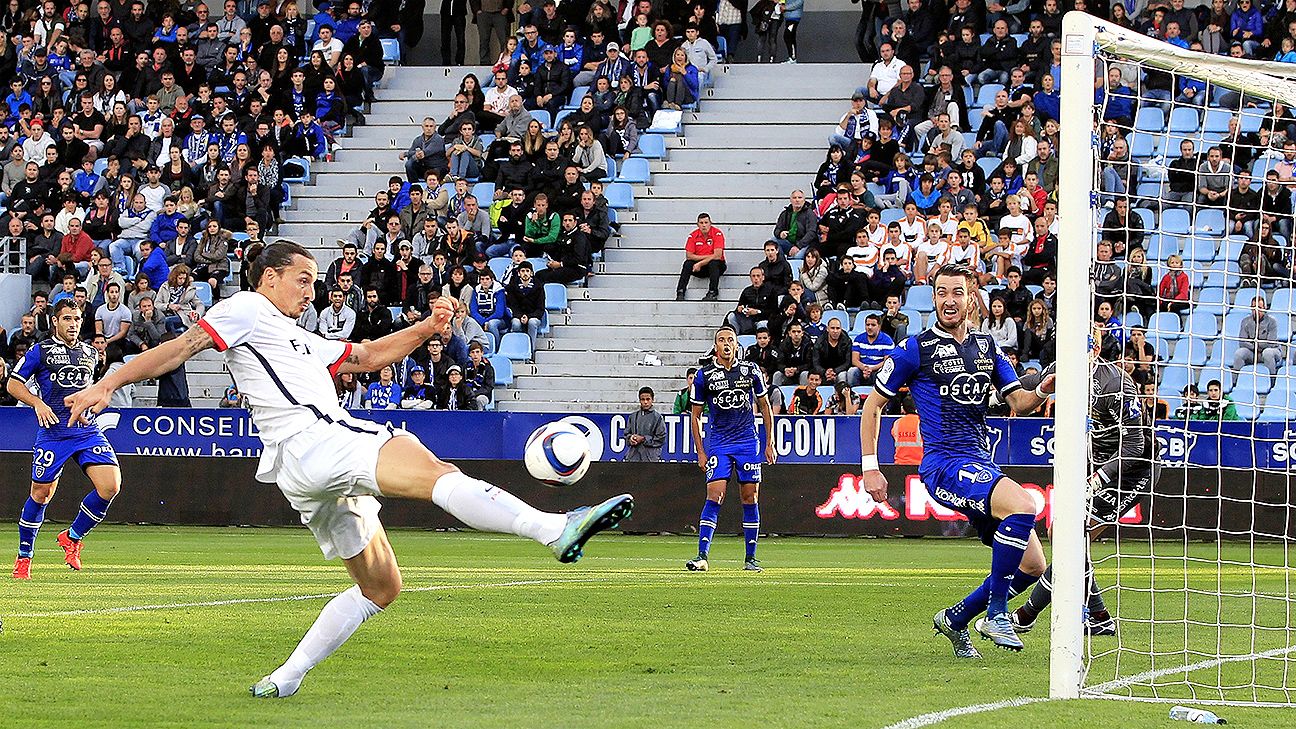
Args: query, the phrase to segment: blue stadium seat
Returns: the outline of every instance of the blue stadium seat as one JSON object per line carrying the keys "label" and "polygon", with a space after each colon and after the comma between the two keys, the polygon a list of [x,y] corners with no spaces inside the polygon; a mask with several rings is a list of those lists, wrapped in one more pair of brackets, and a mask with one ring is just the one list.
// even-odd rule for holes
{"label": "blue stadium seat", "polygon": [[1135,130],[1138,132],[1148,132],[1152,134],[1156,134],[1164,131],[1166,122],[1164,112],[1158,107],[1149,106],[1138,109],[1135,119]]}
{"label": "blue stadium seat", "polygon": [[1270,305],[1270,311],[1276,316],[1280,313],[1292,313],[1296,310],[1292,309],[1295,301],[1291,288],[1281,288],[1274,291]]}
{"label": "blue stadium seat", "polygon": [[291,164],[299,165],[303,171],[301,175],[293,177],[283,177],[282,182],[291,183],[309,184],[311,162],[308,158],[298,157],[293,157],[286,160],[284,165]]}
{"label": "blue stadium seat", "polygon": [[905,314],[909,319],[909,323],[907,332],[910,336],[916,334],[925,327],[924,323],[926,316],[923,312],[913,308],[906,307],[901,309],[901,313]]}
{"label": "blue stadium seat", "polygon": [[825,407],[827,406],[831,399],[835,394],[835,388],[831,385],[821,385],[818,389],[818,393],[822,399]]}
{"label": "blue stadium seat", "polygon": [[[1173,355],[1169,361],[1170,364],[1200,367],[1206,365],[1207,355],[1207,340],[1193,338],[1181,341],[1176,347]],[[1213,320],[1211,327],[1214,328]]]}
{"label": "blue stadium seat", "polygon": [[982,170],[986,177],[989,178],[998,167],[1001,161],[996,158],[990,157],[983,157],[977,160],[977,164]]}
{"label": "blue stadium seat", "polygon": [[626,183],[635,184],[648,184],[650,180],[650,173],[648,161],[645,159],[632,157],[623,162],[615,181]]}
{"label": "blue stadium seat", "polygon": [[514,381],[512,361],[506,357],[501,355],[495,355],[488,358],[495,372],[494,386],[511,386]]}
{"label": "blue stadium seat", "polygon": [[1228,227],[1224,211],[1216,208],[1203,208],[1198,210],[1194,222],[1194,232],[1198,235],[1219,237],[1225,235]]}
{"label": "blue stadium seat", "polygon": [[740,335],[735,338],[740,349],[740,354],[746,351],[746,349],[756,343],[756,339],[755,335],[750,334]]}
{"label": "blue stadium seat", "polygon": [[623,183],[614,182],[605,186],[605,196],[608,200],[609,207],[617,209],[628,209],[633,207],[634,203],[633,193],[630,185]]}
{"label": "blue stadium seat", "polygon": [[1144,320],[1141,314],[1137,310],[1131,309],[1126,314],[1123,321],[1124,326],[1127,331],[1137,326],[1142,327],[1144,324]]}
{"label": "blue stadium seat", "polygon": [[542,109],[540,110],[534,110],[530,112],[533,118],[540,122],[540,123],[545,130],[553,130],[553,121],[548,111]]}
{"label": "blue stadium seat", "polygon": [[1229,120],[1233,118],[1234,114],[1231,110],[1217,108],[1207,109],[1204,120],[1203,127],[1206,132],[1213,133],[1227,133]]}
{"label": "blue stadium seat", "polygon": [[1233,306],[1238,307],[1249,308],[1253,299],[1258,296],[1264,298],[1267,303],[1267,298],[1261,289],[1254,287],[1244,287],[1236,290],[1233,299]]}
{"label": "blue stadium seat", "polygon": [[473,185],[471,189],[472,193],[478,200],[480,209],[489,209],[495,192],[495,183],[491,182],[478,182]]}
{"label": "blue stadium seat", "polygon": [[488,264],[494,275],[497,282],[500,282],[511,261],[509,257],[497,256],[489,260]]}
{"label": "blue stadium seat", "polygon": [[1189,381],[1190,373],[1188,367],[1180,365],[1168,365],[1162,368],[1160,384],[1158,388],[1158,394],[1163,397],[1180,395]]}
{"label": "blue stadium seat", "polygon": [[1296,420],[1296,387],[1290,381],[1280,378],[1278,386],[1268,393],[1263,410],[1258,419],[1264,421],[1279,421]]}
{"label": "blue stadium seat", "polygon": [[1219,336],[1219,325],[1216,318],[1213,314],[1190,310],[1184,332],[1195,340],[1199,339],[1203,342],[1212,340]]}
{"label": "blue stadium seat", "polygon": [[876,309],[861,309],[855,316],[853,320],[853,326],[849,329],[852,336],[865,332],[865,324],[866,320],[869,315],[876,315],[881,316],[883,312]]}
{"label": "blue stadium seat", "polygon": [[1183,106],[1179,106],[1172,109],[1169,121],[1169,129],[1171,133],[1197,133],[1200,129],[1200,122],[1197,110],[1194,108]]}
{"label": "blue stadium seat", "polygon": [[210,307],[213,302],[213,294],[212,289],[209,283],[205,281],[194,281],[193,284],[199,299],[206,307]]}
{"label": "blue stadium seat", "polygon": [[1232,362],[1232,352],[1236,349],[1237,337],[1242,321],[1251,315],[1249,308],[1231,308],[1223,318],[1220,334],[1224,338],[1223,342],[1227,344],[1229,351],[1228,361]]}
{"label": "blue stadium seat", "polygon": [[652,159],[662,159],[665,155],[665,142],[664,138],[654,135],[640,135],[638,142],[638,149],[634,156]]}
{"label": "blue stadium seat", "polygon": [[1138,215],[1146,231],[1151,231],[1156,230],[1156,215],[1154,211],[1150,209],[1141,207],[1136,207],[1132,209],[1133,213]]}
{"label": "blue stadium seat", "polygon": [[389,306],[388,308],[394,322],[399,321],[403,313],[402,307],[398,306]]}
{"label": "blue stadium seat", "polygon": [[796,386],[784,385],[779,387],[780,390],[783,396],[783,400],[785,404],[785,409],[787,408],[787,404],[790,403]]}
{"label": "blue stadium seat", "polygon": [[987,108],[993,106],[997,92],[1005,88],[1002,84],[993,83],[983,84],[979,90],[976,100],[975,107]]}
{"label": "blue stadium seat", "polygon": [[[1235,272],[1231,272],[1221,269],[1215,268],[1205,272],[1202,288],[1236,288],[1240,283],[1240,275]],[[1285,289],[1279,291],[1285,291]]]}
{"label": "blue stadium seat", "polygon": [[1131,156],[1138,159],[1146,159],[1156,156],[1158,152],[1158,146],[1157,141],[1159,138],[1150,134],[1132,134]]}
{"label": "blue stadium seat", "polygon": [[1203,396],[1205,395],[1208,383],[1212,380],[1219,380],[1223,388],[1226,393],[1232,389],[1233,385],[1234,374],[1229,367],[1204,367],[1200,371],[1196,381],[1199,389]]}
{"label": "blue stadium seat", "polygon": [[568,294],[567,289],[563,284],[557,283],[546,283],[544,287],[546,310],[552,312],[565,312],[568,307]]}
{"label": "blue stadium seat", "polygon": [[566,108],[575,109],[579,109],[582,99],[589,94],[589,86],[576,86],[573,90]]}
{"label": "blue stadium seat", "polygon": [[380,41],[383,52],[383,60],[386,65],[400,65],[400,51],[399,40],[395,38],[381,38]]}
{"label": "blue stadium seat", "polygon": [[503,335],[498,350],[498,354],[514,361],[524,362],[530,359],[532,354],[530,339],[527,334],[519,332],[512,332]]}
{"label": "blue stadium seat", "polygon": [[722,35],[717,37],[716,54],[722,59],[727,59],[728,57],[727,39]]}
{"label": "blue stadium seat", "polygon": [[600,178],[605,183],[613,181],[617,178],[618,170],[618,166],[616,160],[610,156],[605,157],[607,166],[604,177]]}
{"label": "blue stadium seat", "polygon": [[888,208],[880,210],[880,221],[881,225],[886,226],[893,222],[897,222],[904,218],[904,211],[896,208]]}
{"label": "blue stadium seat", "polygon": [[1266,116],[1259,110],[1245,110],[1239,115],[1240,123],[1240,130],[1244,133],[1257,133]]}
{"label": "blue stadium seat", "polygon": [[1232,389],[1232,393],[1247,393],[1252,392],[1263,395],[1268,393],[1272,388],[1271,377],[1267,368],[1263,365],[1250,365],[1242,369],[1237,375]]}
{"label": "blue stadium seat", "polygon": [[1216,260],[1216,240],[1208,237],[1195,237],[1184,240],[1183,256],[1186,268],[1193,272],[1200,273],[1199,269],[1207,267]]}
{"label": "blue stadium seat", "polygon": [[1150,317],[1147,323],[1147,329],[1149,336],[1158,336],[1164,339],[1178,339],[1182,333],[1182,323],[1179,315],[1172,312],[1157,312]]}
{"label": "blue stadium seat", "polygon": [[568,117],[573,111],[566,109],[562,109],[553,117],[553,126],[555,130],[561,125],[562,121]]}
{"label": "blue stadium seat", "polygon": [[835,319],[839,321],[844,331],[850,331],[850,325],[849,316],[847,312],[840,310],[832,310],[823,312],[823,322],[826,327],[831,320]]}
{"label": "blue stadium seat", "polygon": [[906,307],[926,314],[934,312],[934,294],[931,285],[914,285],[909,289],[905,303]]}
{"label": "blue stadium seat", "polygon": [[1188,211],[1178,208],[1173,208],[1162,211],[1160,228],[1163,234],[1181,235],[1185,236],[1189,234],[1191,229],[1191,221]]}
{"label": "blue stadium seat", "polygon": [[1194,308],[1196,311],[1207,312],[1217,315],[1223,315],[1225,310],[1225,289],[1208,288],[1200,290]]}

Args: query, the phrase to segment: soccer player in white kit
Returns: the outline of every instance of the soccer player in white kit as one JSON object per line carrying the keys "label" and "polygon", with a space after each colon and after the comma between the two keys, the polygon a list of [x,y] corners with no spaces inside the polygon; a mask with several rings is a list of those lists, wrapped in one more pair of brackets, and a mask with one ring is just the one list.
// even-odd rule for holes
{"label": "soccer player in white kit", "polygon": [[544,513],[497,487],[461,473],[458,468],[437,458],[409,433],[395,427],[354,418],[338,404],[332,378],[342,372],[370,372],[401,359],[445,327],[454,313],[453,301],[443,298],[434,303],[431,314],[418,324],[374,341],[355,343],[328,340],[295,326],[295,320],[312,302],[318,267],[308,251],[295,243],[279,241],[263,248],[255,243],[245,254],[254,291],[239,292],[212,307],[197,325],[178,338],[139,355],[117,371],[65,400],[73,423],[87,410],[98,412],[108,407],[111,394],[121,386],[169,372],[204,349],[220,350],[240,392],[247,398],[264,447],[257,474],[258,481],[276,482],[316,538],[326,558],[341,557],[356,585],[332,598],[286,662],[250,688],[256,698],[285,697],[294,694],[308,671],[342,645],[361,623],[377,614],[397,597],[403,582],[394,553],[379,520],[377,496],[430,500],[474,529],[522,535],[550,547],[561,562],[575,562],[588,538],[621,522],[633,510],[633,498],[626,494],[564,514]]}

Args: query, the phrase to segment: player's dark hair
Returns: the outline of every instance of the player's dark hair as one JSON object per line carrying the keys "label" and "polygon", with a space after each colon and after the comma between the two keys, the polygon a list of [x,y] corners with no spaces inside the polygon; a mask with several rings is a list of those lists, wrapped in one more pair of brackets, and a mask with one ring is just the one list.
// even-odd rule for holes
{"label": "player's dark hair", "polygon": [[932,277],[933,282],[941,276],[960,277],[965,278],[970,285],[974,285],[976,280],[975,273],[968,267],[963,264],[943,264],[937,271],[934,277]]}
{"label": "player's dark hair", "polygon": [[79,311],[79,309],[75,302],[70,298],[62,298],[54,306],[52,315],[56,320],[63,309],[71,309]]}
{"label": "player's dark hair", "polygon": [[248,279],[255,287],[259,286],[262,276],[267,269],[272,269],[280,273],[288,267],[296,256],[311,257],[309,251],[297,243],[284,240],[278,240],[271,244],[254,243],[248,247],[245,253],[245,259],[248,263],[249,267]]}

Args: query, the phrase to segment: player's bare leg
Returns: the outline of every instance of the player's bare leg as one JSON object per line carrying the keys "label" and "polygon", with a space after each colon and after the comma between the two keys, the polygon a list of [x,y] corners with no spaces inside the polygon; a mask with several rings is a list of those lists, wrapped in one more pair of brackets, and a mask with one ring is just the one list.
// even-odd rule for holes
{"label": "player's bare leg", "polygon": [[65,553],[65,562],[71,569],[81,570],[80,554],[84,537],[98,524],[102,522],[112,501],[120,491],[121,483],[120,469],[114,465],[99,464],[86,467],[86,473],[94,487],[82,502],[78,513],[71,526],[58,535],[58,543]]}
{"label": "player's bare leg", "polygon": [[37,535],[43,523],[46,508],[57,489],[58,481],[47,483],[31,482],[30,487],[29,498],[24,506],[18,522],[20,543],[12,575],[14,579],[30,580],[30,571]]}
{"label": "player's bare leg", "polygon": [[562,514],[539,511],[506,491],[484,481],[467,476],[454,465],[441,460],[414,438],[404,436],[390,439],[381,449],[376,474],[379,489],[385,496],[431,501],[466,524],[478,530],[513,534],[528,538],[550,547],[561,562],[574,562],[580,558],[585,542],[596,533],[614,527],[632,512],[633,500],[629,494],[617,496],[592,507],[584,507]]}
{"label": "player's bare leg", "polygon": [[758,501],[759,483],[740,483],[740,494],[743,512],[743,526],[745,549],[744,571],[763,571],[755,555],[759,532],[760,522]]}
{"label": "player's bare leg", "polygon": [[690,571],[707,571],[709,567],[709,550],[718,521],[718,518],[727,487],[727,479],[709,481],[706,485],[707,498],[699,520],[699,544],[698,555],[693,559],[686,562],[686,568]]}
{"label": "player's bare leg", "polygon": [[395,600],[402,588],[402,579],[394,552],[383,529],[379,528],[372,539],[360,553],[343,561],[356,585],[331,599],[285,663],[249,689],[256,698],[285,698],[297,691],[306,673],[338,649],[364,622],[378,614]]}

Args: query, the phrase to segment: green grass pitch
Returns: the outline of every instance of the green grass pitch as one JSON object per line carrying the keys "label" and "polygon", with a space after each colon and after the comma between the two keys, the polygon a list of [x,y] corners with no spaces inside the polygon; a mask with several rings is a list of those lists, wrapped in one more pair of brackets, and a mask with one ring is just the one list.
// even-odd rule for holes
{"label": "green grass pitch", "polygon": [[[87,539],[82,573],[64,568],[51,523],[42,533],[30,584],[4,579],[0,592],[0,677],[0,726],[511,727],[880,727],[930,711],[1047,693],[1046,618],[1021,654],[998,652],[978,640],[986,660],[960,663],[930,630],[930,614],[962,596],[985,573],[990,552],[972,540],[766,539],[761,546],[764,574],[741,572],[739,539],[718,539],[710,573],[690,574],[681,569],[696,543],[684,537],[613,536],[593,541],[579,565],[561,566],[542,548],[519,539],[463,533],[392,531],[408,592],[311,674],[296,697],[277,701],[253,701],[246,688],[286,658],[329,594],[349,586],[340,562],[324,563],[306,530],[104,526]],[[1167,705],[1089,700],[1038,704],[949,720],[941,727],[1173,727]],[[1273,727],[1295,725],[1290,709],[1218,708],[1234,726]],[[1282,592],[1285,577],[1275,573],[1225,575],[1223,583]],[[1188,584],[1214,590],[1217,577],[1193,562]],[[1132,614],[1148,611],[1133,594],[1121,606]],[[1215,609],[1179,601],[1179,612]],[[1131,627],[1129,641],[1141,640],[1146,632]],[[1214,629],[1201,647],[1214,647]]]}

